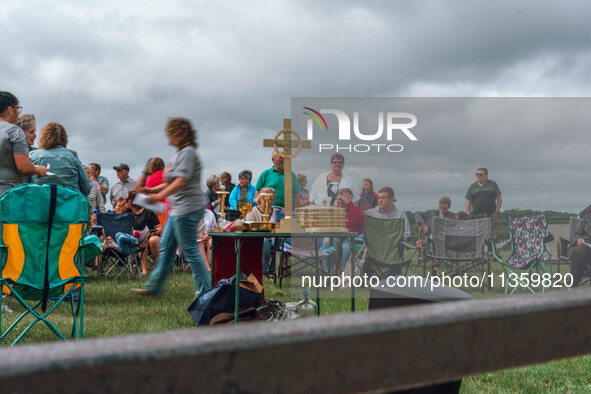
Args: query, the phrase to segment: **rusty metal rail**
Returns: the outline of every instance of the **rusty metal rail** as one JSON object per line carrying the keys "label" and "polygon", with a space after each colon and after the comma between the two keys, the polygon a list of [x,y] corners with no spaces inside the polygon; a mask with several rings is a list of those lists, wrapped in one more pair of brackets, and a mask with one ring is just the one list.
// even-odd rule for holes
{"label": "rusty metal rail", "polygon": [[512,297],[417,306],[317,318],[274,324],[246,324],[235,327],[184,330],[154,334],[88,340],[77,342],[31,345],[0,349],[0,386],[4,392],[192,392],[379,392],[445,382],[469,375],[591,353],[591,288],[532,296]]}

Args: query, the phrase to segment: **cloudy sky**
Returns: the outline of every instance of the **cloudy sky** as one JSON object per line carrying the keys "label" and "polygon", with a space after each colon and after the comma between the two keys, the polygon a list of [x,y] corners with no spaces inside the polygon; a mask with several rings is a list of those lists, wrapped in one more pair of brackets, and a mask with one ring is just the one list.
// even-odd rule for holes
{"label": "cloudy sky", "polygon": [[[193,1],[27,1],[3,2],[0,6],[0,35],[3,39],[0,88],[16,94],[26,111],[37,115],[39,129],[50,120],[64,124],[70,136],[69,148],[77,151],[83,163],[100,162],[112,184],[116,178],[111,166],[126,161],[136,178],[149,157],[159,156],[167,160],[174,151],[166,145],[163,129],[168,116],[189,116],[199,132],[200,153],[204,164],[203,178],[227,170],[236,178],[240,170],[250,168],[256,177],[270,165],[271,149],[262,147],[262,139],[274,136],[282,127],[282,119],[291,116],[293,97],[559,97],[556,106],[570,111],[565,123],[557,121],[562,113],[547,101],[528,101],[518,127],[484,128],[485,120],[496,123],[507,113],[495,110],[495,119],[485,110],[466,127],[457,127],[457,118],[444,119],[436,128],[433,121],[417,125],[417,143],[404,143],[406,151],[392,156],[375,156],[371,164],[364,155],[347,155],[347,170],[357,178],[373,177],[377,186],[394,186],[400,208],[411,210],[431,208],[443,193],[452,196],[452,210],[463,210],[465,189],[474,181],[475,168],[486,165],[504,193],[504,208],[536,208],[577,212],[589,203],[588,120],[582,111],[588,102],[567,97],[587,97],[591,91],[591,30],[587,1],[536,2],[426,1],[237,1],[215,2]],[[306,161],[304,156],[294,162],[295,170],[307,173],[310,182],[328,168],[329,153],[314,153],[314,160]],[[498,109],[511,101],[485,103]],[[542,123],[535,114],[547,115],[551,120]]]}

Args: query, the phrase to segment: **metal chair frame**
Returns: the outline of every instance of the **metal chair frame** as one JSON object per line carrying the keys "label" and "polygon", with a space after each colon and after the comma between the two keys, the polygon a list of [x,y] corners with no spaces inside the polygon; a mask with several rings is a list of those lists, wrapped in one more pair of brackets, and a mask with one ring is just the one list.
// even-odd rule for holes
{"label": "metal chair frame", "polygon": [[[545,215],[541,214],[537,216],[513,218],[509,217],[510,239],[502,242],[498,244],[488,241],[492,254],[495,259],[502,267],[507,278],[511,277],[516,278],[517,282],[512,282],[518,284],[509,292],[510,279],[505,281],[505,293],[513,294],[520,288],[524,290],[528,290],[535,294],[534,290],[530,285],[529,277],[534,273],[543,274],[548,273],[552,276],[551,255],[546,245],[555,238],[548,231],[548,223]],[[522,226],[527,219],[537,220],[545,225],[542,229],[543,236],[534,241],[540,244],[538,253],[529,260],[525,266],[518,267],[508,264],[509,259],[516,254],[521,254],[522,246],[526,240],[516,238],[517,231],[515,228],[520,222]],[[496,253],[507,245],[511,245],[511,253],[509,258],[504,262]],[[517,269],[528,275],[524,277],[520,275],[515,276]],[[542,281],[542,292],[546,291],[545,281]],[[548,259],[544,258],[544,253],[547,253]]]}
{"label": "metal chair frame", "polygon": [[[427,246],[423,245],[422,258],[423,270],[424,276],[427,276],[427,267],[430,262],[431,266],[431,275],[436,276],[440,272],[451,277],[460,276],[468,273],[471,271],[479,274],[483,274],[482,285],[482,292],[486,287],[490,288],[489,278],[488,275],[491,271],[490,259],[488,258],[485,240],[489,236],[490,226],[490,219],[486,218],[463,220],[459,220],[437,217],[433,217],[431,227],[432,238],[427,238]],[[474,237],[474,248],[464,250],[445,247],[438,249],[433,237],[439,237],[440,235],[452,237]],[[475,227],[479,229],[484,226],[485,222],[487,230],[481,237],[482,241],[478,242],[478,235],[473,232],[467,232],[466,235],[458,235],[465,230],[468,231]],[[439,229],[441,226],[436,223],[441,220],[444,230]],[[439,234],[440,230],[444,234]],[[450,228],[449,234],[447,228]]]}

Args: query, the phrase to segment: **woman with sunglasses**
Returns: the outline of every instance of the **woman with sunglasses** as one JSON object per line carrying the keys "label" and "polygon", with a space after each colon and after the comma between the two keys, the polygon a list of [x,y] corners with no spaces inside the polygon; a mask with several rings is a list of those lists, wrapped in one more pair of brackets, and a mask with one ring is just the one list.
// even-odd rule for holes
{"label": "woman with sunglasses", "polygon": [[331,156],[330,162],[331,166],[331,171],[322,174],[316,179],[311,188],[309,200],[314,204],[318,205],[337,206],[337,194],[340,189],[347,188],[351,190],[352,194],[352,200],[355,205],[358,205],[360,195],[359,190],[355,181],[352,177],[344,173],[345,159],[341,153],[336,153]]}
{"label": "woman with sunglasses", "polygon": [[22,129],[15,124],[22,109],[17,98],[13,94],[4,91],[0,91],[0,195],[12,187],[25,183],[25,176],[31,176],[36,175],[40,177],[45,176],[47,171],[46,167],[42,166],[35,166],[29,159],[29,148],[26,137]]}

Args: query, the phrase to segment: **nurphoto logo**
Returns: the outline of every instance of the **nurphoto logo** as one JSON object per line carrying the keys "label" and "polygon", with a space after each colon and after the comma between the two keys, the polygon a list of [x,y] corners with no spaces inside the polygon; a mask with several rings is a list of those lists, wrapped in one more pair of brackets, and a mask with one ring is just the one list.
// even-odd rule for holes
{"label": "nurphoto logo", "polygon": [[[315,123],[321,132],[329,132],[328,124],[323,114],[335,115],[338,125],[338,137],[339,143],[334,144],[324,143],[319,144],[319,152],[328,151],[342,151],[364,153],[385,151],[395,153],[402,152],[404,148],[402,144],[396,143],[391,143],[395,137],[403,135],[411,141],[418,141],[417,137],[409,130],[417,125],[417,118],[414,114],[405,112],[377,112],[378,123],[377,131],[370,131],[360,128],[359,112],[353,112],[353,127],[351,127],[351,117],[345,112],[338,109],[324,109],[316,110],[310,107],[301,107],[306,110],[304,114],[310,117],[307,121],[307,140],[313,140]],[[354,140],[374,143],[345,143]],[[378,141],[386,141],[381,143]]]}

